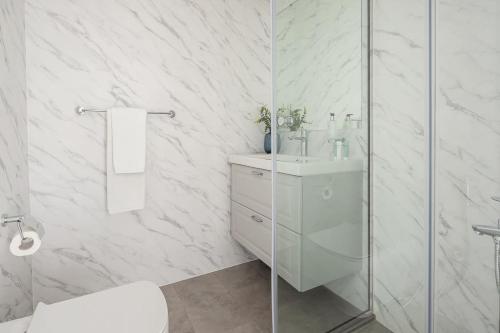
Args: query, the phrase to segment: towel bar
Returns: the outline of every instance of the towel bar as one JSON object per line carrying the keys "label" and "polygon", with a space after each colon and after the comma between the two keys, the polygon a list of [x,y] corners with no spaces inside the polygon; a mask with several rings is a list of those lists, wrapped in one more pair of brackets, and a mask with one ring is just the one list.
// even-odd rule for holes
{"label": "towel bar", "polygon": [[[80,116],[86,114],[87,112],[91,112],[102,113],[107,112],[107,109],[89,108],[78,106],[76,109],[76,111]],[[168,111],[158,112],[146,112],[149,114],[163,114],[167,115],[171,118],[173,118],[176,116],[176,112],[172,110]]]}

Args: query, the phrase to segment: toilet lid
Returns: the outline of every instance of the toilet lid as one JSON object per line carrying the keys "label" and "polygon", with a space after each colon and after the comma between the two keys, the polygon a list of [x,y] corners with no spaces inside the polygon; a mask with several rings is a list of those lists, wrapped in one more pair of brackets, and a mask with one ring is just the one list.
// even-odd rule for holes
{"label": "toilet lid", "polygon": [[168,324],[168,314],[166,301],[160,289],[151,282],[142,281],[103,291],[65,301],[49,305],[39,303],[35,311],[27,333],[87,333],[91,332],[96,333],[162,333]]}

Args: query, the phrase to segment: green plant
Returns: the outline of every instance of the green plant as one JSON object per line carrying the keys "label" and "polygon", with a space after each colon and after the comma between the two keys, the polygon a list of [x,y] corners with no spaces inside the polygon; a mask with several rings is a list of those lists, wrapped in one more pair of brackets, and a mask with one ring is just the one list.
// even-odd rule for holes
{"label": "green plant", "polygon": [[[284,106],[277,109],[278,126],[280,127],[284,126],[288,127],[290,131],[296,131],[302,127],[306,123],[307,109],[305,108],[295,108],[295,109],[290,106],[284,107]],[[271,121],[271,112],[267,106],[262,106],[259,111],[259,117],[256,121],[257,124],[264,124],[265,133],[270,133],[272,128]],[[283,118],[283,125],[278,121]]]}
{"label": "green plant", "polygon": [[284,113],[288,113],[289,117],[289,119],[287,122],[288,127],[290,131],[296,131],[301,128],[303,124],[307,123],[306,118],[307,114],[307,110],[305,107],[301,109],[302,108],[292,108],[292,106],[287,106],[289,107],[283,107],[279,109]]}
{"label": "green plant", "polygon": [[265,128],[265,133],[270,133],[271,131],[271,113],[269,109],[265,105],[261,107],[259,113],[259,117],[256,121],[257,124],[264,124]]}

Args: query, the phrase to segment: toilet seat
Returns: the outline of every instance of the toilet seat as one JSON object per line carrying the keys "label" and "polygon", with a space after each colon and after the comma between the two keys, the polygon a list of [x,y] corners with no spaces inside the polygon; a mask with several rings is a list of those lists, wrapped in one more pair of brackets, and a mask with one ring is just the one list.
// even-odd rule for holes
{"label": "toilet seat", "polygon": [[34,313],[27,333],[87,333],[91,332],[96,333],[168,333],[168,314],[166,301],[160,289],[151,282],[141,281],[72,299],[49,305],[39,303]]}
{"label": "toilet seat", "polygon": [[31,320],[31,316],[26,316],[28,317],[24,317],[17,319],[1,323],[0,324],[0,333],[26,333],[29,326],[29,324]]}

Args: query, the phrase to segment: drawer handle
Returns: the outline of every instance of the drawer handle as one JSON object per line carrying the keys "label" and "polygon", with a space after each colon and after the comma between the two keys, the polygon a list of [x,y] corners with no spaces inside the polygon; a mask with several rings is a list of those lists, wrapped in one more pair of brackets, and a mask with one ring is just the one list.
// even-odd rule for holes
{"label": "drawer handle", "polygon": [[261,171],[252,170],[252,174],[258,176],[262,176],[265,174]]}
{"label": "drawer handle", "polygon": [[252,215],[251,217],[255,222],[262,223],[263,221],[264,220],[260,217],[256,215]]}

